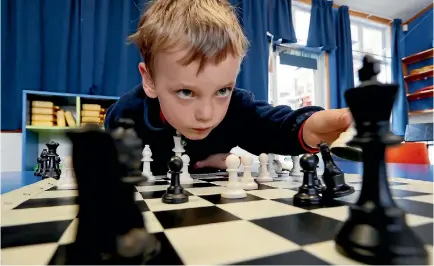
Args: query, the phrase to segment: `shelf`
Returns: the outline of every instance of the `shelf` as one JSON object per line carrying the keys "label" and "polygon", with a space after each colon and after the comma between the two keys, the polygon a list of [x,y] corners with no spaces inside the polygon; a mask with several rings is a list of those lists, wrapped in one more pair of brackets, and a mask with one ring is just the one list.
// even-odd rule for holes
{"label": "shelf", "polygon": [[410,56],[406,57],[402,59],[402,63],[407,64],[411,64],[419,62],[430,58],[434,57],[433,51],[434,53],[434,48],[432,48],[427,50],[426,50]]}
{"label": "shelf", "polygon": [[410,115],[408,116],[414,115],[418,115],[422,114],[431,113],[434,111],[434,109],[425,109],[427,110],[413,111],[412,111],[408,113]]}
{"label": "shelf", "polygon": [[74,129],[78,127],[67,127],[49,126],[38,126],[28,125],[27,124],[26,129],[33,130],[41,130],[60,131]]}
{"label": "shelf", "polygon": [[432,77],[434,76],[433,71],[434,70],[429,70],[422,72],[405,76],[404,78],[406,82],[411,82],[421,80],[427,78]]}
{"label": "shelf", "polygon": [[407,99],[410,101],[422,99],[426,98],[433,97],[434,93],[434,86],[429,86],[413,93],[407,94]]}

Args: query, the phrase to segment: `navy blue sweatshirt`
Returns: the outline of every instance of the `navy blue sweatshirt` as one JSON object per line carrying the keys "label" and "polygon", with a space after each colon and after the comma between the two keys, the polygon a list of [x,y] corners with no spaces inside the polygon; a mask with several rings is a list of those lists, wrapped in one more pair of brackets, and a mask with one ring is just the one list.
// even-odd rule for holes
{"label": "navy blue sweatshirt", "polygon": [[[309,148],[305,144],[300,136],[302,125],[311,114],[324,109],[320,107],[305,107],[294,110],[287,106],[278,106],[274,107],[264,101],[255,100],[253,94],[246,90],[235,88],[233,92],[226,116],[218,126],[203,140],[186,140],[185,152],[190,158],[190,173],[214,172],[219,169],[195,169],[194,164],[198,161],[206,159],[209,155],[221,153],[229,153],[231,149],[237,146],[253,154],[270,153],[284,155],[297,155],[309,152]],[[168,170],[167,163],[174,154],[172,150],[174,146],[173,136],[175,136],[176,130],[163,120],[160,115],[160,109],[158,99],[148,98],[140,85],[125,94],[115,103],[108,108],[104,124],[106,129],[114,129],[117,118],[131,118],[135,123],[135,129],[138,135],[142,140],[144,145],[150,145],[152,153],[151,171],[156,175],[164,175]]]}

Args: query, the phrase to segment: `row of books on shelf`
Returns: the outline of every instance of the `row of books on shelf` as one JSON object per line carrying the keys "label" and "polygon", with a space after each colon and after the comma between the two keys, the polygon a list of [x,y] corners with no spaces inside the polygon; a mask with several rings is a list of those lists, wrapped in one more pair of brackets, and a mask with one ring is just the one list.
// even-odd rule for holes
{"label": "row of books on shelf", "polygon": [[[35,126],[56,127],[77,127],[76,113],[75,108],[70,108],[68,107],[62,108],[49,101],[27,101],[27,125]],[[97,124],[102,126],[106,115],[104,111],[107,111],[98,104],[82,104],[80,112],[80,125],[82,126],[88,124]]]}

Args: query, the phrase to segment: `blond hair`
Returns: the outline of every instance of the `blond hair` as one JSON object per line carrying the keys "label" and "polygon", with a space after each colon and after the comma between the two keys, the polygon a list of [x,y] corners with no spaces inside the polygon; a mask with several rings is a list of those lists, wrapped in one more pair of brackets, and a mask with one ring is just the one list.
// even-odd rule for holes
{"label": "blond hair", "polygon": [[196,60],[200,61],[199,72],[203,69],[204,65],[210,61],[217,64],[225,59],[229,54],[238,57],[244,57],[247,51],[248,42],[238,21],[234,8],[225,0],[154,0],[150,4],[146,11],[142,15],[140,19],[137,31],[129,37],[129,41],[136,44],[150,73],[151,77],[153,76],[153,68],[157,54],[177,48],[187,50],[186,56],[179,61],[186,66]]}

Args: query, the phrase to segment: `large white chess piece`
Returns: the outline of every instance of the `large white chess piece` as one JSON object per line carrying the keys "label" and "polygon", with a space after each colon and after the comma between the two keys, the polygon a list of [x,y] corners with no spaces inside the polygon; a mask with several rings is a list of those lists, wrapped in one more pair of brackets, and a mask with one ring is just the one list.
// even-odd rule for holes
{"label": "large white chess piece", "polygon": [[143,165],[142,176],[143,176],[147,177],[147,181],[153,181],[155,180],[155,176],[153,174],[151,170],[150,163],[151,162],[153,161],[152,156],[152,152],[149,145],[145,145],[145,146],[142,152],[142,157]]}
{"label": "large white chess piece", "polygon": [[72,157],[68,156],[64,158],[64,167],[63,167],[61,175],[57,183],[57,188],[62,190],[63,189],[67,190],[70,189],[75,189],[78,187],[77,186],[74,169],[73,170]]}
{"label": "large white chess piece", "polygon": [[242,187],[241,183],[238,176],[238,168],[240,164],[240,160],[238,156],[231,154],[226,158],[226,167],[227,167],[226,171],[228,172],[229,176],[229,181],[225,188],[225,189],[221,195],[221,197],[226,198],[243,198],[247,197],[247,193],[246,192]]}
{"label": "large white chess piece", "polygon": [[183,164],[182,172],[180,175],[180,184],[193,184],[194,181],[189,172],[188,167],[189,169],[190,158],[187,154],[183,154],[181,157]]}
{"label": "large white chess piece", "polygon": [[330,146],[330,151],[335,155],[344,159],[347,159],[353,161],[362,161],[362,157],[361,154],[362,152],[360,148],[352,147],[347,145],[348,142],[353,139],[353,138],[357,133],[356,129],[355,128],[355,124],[353,123],[346,131],[340,134],[339,138],[334,141]]}
{"label": "large white chess piece", "polygon": [[259,155],[260,166],[259,175],[256,179],[257,182],[272,182],[273,180],[273,179],[270,175],[267,168],[268,160],[268,155],[264,153],[263,153]]}
{"label": "large white chess piece", "polygon": [[243,165],[243,170],[244,170],[243,174],[241,178],[241,185],[243,189],[247,190],[251,190],[258,189],[258,184],[257,184],[252,176],[252,174],[253,156],[249,154],[244,154],[241,158],[241,162]]}

